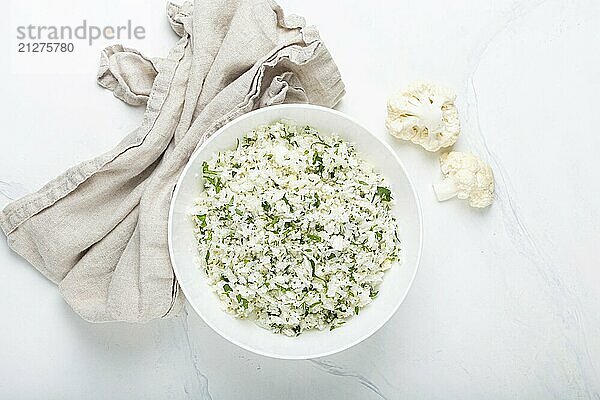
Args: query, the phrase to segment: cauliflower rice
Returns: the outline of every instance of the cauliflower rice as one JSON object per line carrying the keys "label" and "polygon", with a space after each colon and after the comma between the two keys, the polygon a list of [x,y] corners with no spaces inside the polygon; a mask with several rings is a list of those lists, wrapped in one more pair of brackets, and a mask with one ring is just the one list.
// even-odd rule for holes
{"label": "cauliflower rice", "polygon": [[198,242],[199,258],[213,289],[225,306],[226,310],[237,317],[254,320],[258,325],[277,333],[294,336],[311,329],[336,329],[376,298],[385,271],[400,259],[400,242],[397,235],[397,223],[391,209],[393,200],[392,193],[382,176],[356,154],[354,147],[337,136],[320,136],[315,129],[281,121],[267,126],[261,126],[246,134],[235,149],[216,154],[203,164],[202,173],[205,189],[197,200],[194,209],[194,232]]}

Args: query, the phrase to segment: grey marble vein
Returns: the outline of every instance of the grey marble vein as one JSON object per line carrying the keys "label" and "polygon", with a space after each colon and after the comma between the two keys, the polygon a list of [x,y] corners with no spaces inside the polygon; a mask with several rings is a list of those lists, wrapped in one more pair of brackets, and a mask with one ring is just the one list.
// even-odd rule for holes
{"label": "grey marble vein", "polygon": [[573,376],[577,390],[585,392],[587,398],[592,398],[593,394],[591,380],[584,371],[594,371],[587,343],[587,339],[581,324],[581,306],[579,298],[563,283],[555,265],[547,258],[521,216],[516,202],[511,194],[512,185],[507,172],[500,159],[489,147],[482,131],[477,111],[479,106],[476,88],[472,76],[469,81],[474,101],[469,104],[469,108],[473,107],[475,111],[477,132],[480,138],[483,150],[495,173],[497,202],[501,206],[504,224],[513,243],[521,253],[530,260],[542,280],[549,289],[555,312],[555,316],[563,327],[563,338],[570,353],[570,361],[574,365],[563,367],[568,368],[569,375]]}
{"label": "grey marble vein", "polygon": [[355,371],[346,369],[331,362],[326,360],[320,359],[310,359],[312,360],[307,360],[318,368],[327,373],[338,376],[344,377],[348,377],[356,379],[360,384],[376,394],[383,399],[387,399],[382,393],[379,387],[369,379]]}
{"label": "grey marble vein", "polygon": [[[187,310],[187,304],[183,309],[183,310],[180,316],[181,324],[184,332],[185,340],[185,344],[186,344],[198,383],[201,396],[201,399],[206,400],[213,400],[209,390],[209,386],[208,377],[204,374],[201,371],[198,364],[198,358],[193,352],[190,340],[189,324],[188,323],[189,314]],[[187,387],[183,387],[185,392],[190,399],[195,399],[189,391]]]}
{"label": "grey marble vein", "polygon": [[547,287],[554,307],[554,315],[558,323],[562,327],[561,331],[568,353],[566,358],[569,365],[562,366],[572,379],[571,385],[578,397],[585,398],[598,398],[600,395],[592,389],[594,372],[594,365],[591,359],[586,336],[581,323],[581,304],[577,295],[562,282],[558,269],[547,257],[528,228],[511,193],[512,186],[510,178],[501,160],[489,147],[479,117],[479,99],[474,77],[486,51],[499,36],[516,20],[529,14],[548,0],[529,2],[525,7],[514,9],[510,16],[483,44],[475,55],[473,67],[467,79],[467,121],[479,137],[481,149],[495,171],[497,202],[501,208],[504,224],[511,240],[519,252],[529,259],[541,279]]}
{"label": "grey marble vein", "polygon": [[483,56],[492,43],[506,31],[513,22],[526,16],[550,0],[527,0],[514,4],[507,18],[502,19],[497,26],[493,28],[488,36],[482,41],[480,45],[475,48],[471,57],[473,66],[470,71],[469,78],[473,77],[477,70]]}
{"label": "grey marble vein", "polygon": [[15,200],[23,196],[28,192],[25,187],[21,184],[16,182],[6,182],[0,179],[0,194],[10,200]]}

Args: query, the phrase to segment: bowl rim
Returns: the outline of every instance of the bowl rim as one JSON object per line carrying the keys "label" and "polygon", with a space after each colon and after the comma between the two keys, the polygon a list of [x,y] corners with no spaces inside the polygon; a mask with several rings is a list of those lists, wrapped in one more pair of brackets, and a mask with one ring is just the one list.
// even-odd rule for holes
{"label": "bowl rim", "polygon": [[[422,210],[420,200],[414,184],[403,163],[390,145],[381,138],[373,133],[355,119],[340,111],[321,106],[309,104],[294,103],[276,105],[265,107],[245,113],[224,125],[216,131],[193,152],[179,176],[171,197],[168,218],[168,241],[169,257],[177,282],[186,298],[186,302],[212,330],[228,341],[250,352],[271,358],[295,360],[312,359],[328,356],[341,352],[355,346],[373,335],[387,323],[395,314],[406,298],[412,286],[419,268],[422,254],[423,242],[424,235]],[[190,301],[186,288],[179,284],[178,276],[179,274],[174,254],[172,237],[173,217],[175,205],[175,201],[178,196],[182,180],[187,174],[194,160],[203,149],[220,134],[241,121],[258,114],[272,112],[274,108],[283,110],[295,108],[319,110],[350,121],[370,134],[373,138],[381,143],[394,157],[406,177],[415,200],[419,225],[419,243],[417,251],[415,267],[406,290],[388,316],[383,319],[365,334],[350,343],[331,350],[319,353],[296,356],[292,356],[270,353],[240,342],[218,328],[198,310],[194,306]]]}

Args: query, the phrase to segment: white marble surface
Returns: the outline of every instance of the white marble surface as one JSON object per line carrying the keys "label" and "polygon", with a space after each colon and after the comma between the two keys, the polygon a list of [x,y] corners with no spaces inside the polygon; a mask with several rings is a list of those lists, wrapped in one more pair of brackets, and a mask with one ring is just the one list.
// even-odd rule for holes
{"label": "white marble surface", "polygon": [[[411,146],[392,141],[415,181],[422,200],[426,231],[422,265],[409,295],[393,319],[370,339],[343,353],[313,361],[281,361],[260,357],[235,347],[210,330],[191,310],[178,318],[137,326],[118,323],[95,325],[80,320],[60,298],[55,287],[0,241],[0,311],[4,319],[0,333],[0,399],[163,398],[262,399],[472,399],[600,399],[600,210],[600,170],[598,166],[600,90],[600,2],[596,0],[466,0],[382,1],[280,0],[287,11],[302,14],[319,27],[342,72],[348,93],[338,108],[384,136],[385,99],[391,91],[416,79],[434,80],[456,88],[464,130],[456,148],[476,151],[491,162],[497,177],[497,201],[489,210],[478,212],[457,201],[437,204],[429,186],[438,175],[437,159]],[[0,207],[21,194],[34,190],[69,166],[108,149],[139,122],[143,111],[124,105],[94,84],[97,53],[105,42],[81,52],[70,70],[43,72],[25,69],[14,56],[12,23],[23,16],[54,13],[73,23],[85,17],[106,22],[116,15],[144,24],[149,38],[131,44],[150,55],[164,55],[174,39],[163,16],[163,0],[136,1],[81,2],[62,0],[53,3],[11,0],[10,14],[3,13],[1,49]]]}

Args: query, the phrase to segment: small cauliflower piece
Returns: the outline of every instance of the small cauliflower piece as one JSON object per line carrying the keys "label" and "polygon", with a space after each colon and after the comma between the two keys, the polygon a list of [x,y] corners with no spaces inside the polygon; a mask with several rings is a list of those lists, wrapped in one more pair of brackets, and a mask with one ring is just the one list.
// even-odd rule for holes
{"label": "small cauliflower piece", "polygon": [[400,139],[410,141],[421,146],[428,151],[433,152],[437,151],[441,148],[453,145],[456,141],[460,132],[460,125],[457,108],[454,103],[456,96],[448,90],[429,83],[414,84],[406,90],[388,99],[386,125],[390,134]]}
{"label": "small cauliflower piece", "polygon": [[439,201],[445,201],[457,196],[460,199],[468,199],[471,207],[483,208],[491,205],[493,201],[494,183],[493,173],[491,167],[473,154],[455,151],[440,155],[440,166],[444,179],[440,182],[433,185],[433,188]]}

